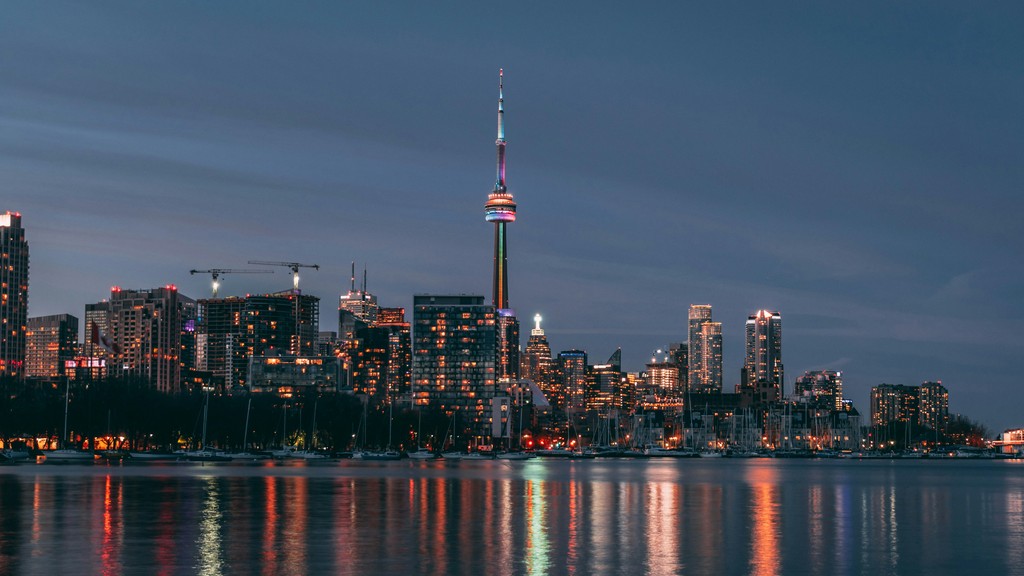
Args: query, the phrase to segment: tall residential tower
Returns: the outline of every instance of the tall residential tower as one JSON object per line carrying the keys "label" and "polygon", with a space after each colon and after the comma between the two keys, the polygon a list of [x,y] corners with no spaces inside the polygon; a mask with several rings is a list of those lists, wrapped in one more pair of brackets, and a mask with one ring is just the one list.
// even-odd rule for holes
{"label": "tall residential tower", "polygon": [[493,293],[492,304],[497,310],[497,378],[499,382],[509,383],[519,378],[519,325],[513,310],[509,308],[507,261],[506,224],[515,221],[517,205],[508,191],[505,182],[505,148],[503,96],[503,71],[499,69],[499,87],[496,147],[497,151],[496,183],[493,192],[489,195],[485,208],[485,220],[495,224],[493,276]]}
{"label": "tall residential tower", "polygon": [[19,213],[7,212],[0,215],[0,328],[0,376],[23,376],[26,350],[28,294],[29,250]]}

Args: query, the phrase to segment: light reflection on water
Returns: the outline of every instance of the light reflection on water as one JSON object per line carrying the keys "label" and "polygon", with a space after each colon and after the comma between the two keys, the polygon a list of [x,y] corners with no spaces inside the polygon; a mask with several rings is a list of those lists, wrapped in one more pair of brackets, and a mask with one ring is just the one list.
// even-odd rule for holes
{"label": "light reflection on water", "polygon": [[1009,463],[907,462],[885,463],[714,460],[668,462],[596,461],[590,462],[356,463],[311,467],[9,467],[0,469],[0,574],[102,573],[217,574],[223,573],[518,574],[860,574],[949,573],[1024,574],[1024,469]]}

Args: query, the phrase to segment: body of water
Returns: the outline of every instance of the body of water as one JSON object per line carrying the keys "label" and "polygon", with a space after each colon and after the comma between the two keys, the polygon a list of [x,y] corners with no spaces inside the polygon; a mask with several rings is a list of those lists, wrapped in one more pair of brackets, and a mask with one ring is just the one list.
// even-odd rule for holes
{"label": "body of water", "polygon": [[0,467],[0,574],[485,574],[872,574],[1024,574],[1024,461],[819,461],[748,459],[537,461],[344,462],[315,465],[105,465],[86,466],[24,465]]}

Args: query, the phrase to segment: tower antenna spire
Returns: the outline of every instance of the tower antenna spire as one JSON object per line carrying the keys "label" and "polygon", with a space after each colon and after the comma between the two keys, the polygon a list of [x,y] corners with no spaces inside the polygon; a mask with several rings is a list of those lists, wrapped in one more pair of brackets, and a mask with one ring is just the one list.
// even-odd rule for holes
{"label": "tower antenna spire", "polygon": [[355,290],[355,263],[356,262],[352,261],[351,266],[351,283],[350,292],[354,292]]}
{"label": "tower antenna spire", "polygon": [[496,141],[497,151],[497,170],[495,192],[503,193],[506,191],[505,176],[505,144],[503,94],[503,69],[499,69],[499,89],[498,102],[497,125],[497,137]]}

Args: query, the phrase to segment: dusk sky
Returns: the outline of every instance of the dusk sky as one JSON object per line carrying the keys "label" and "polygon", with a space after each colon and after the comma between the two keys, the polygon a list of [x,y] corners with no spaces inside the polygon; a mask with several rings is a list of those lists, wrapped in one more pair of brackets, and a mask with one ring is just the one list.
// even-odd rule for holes
{"label": "dusk sky", "polygon": [[[950,410],[979,419],[995,431],[1024,424],[1022,382],[1024,306],[1024,199],[1024,4],[1016,3],[572,3],[505,3],[5,2],[0,20],[0,209],[21,212],[31,251],[29,316],[70,313],[82,318],[84,305],[109,296],[110,287],[147,288],[173,283],[192,298],[209,297],[209,276],[189,276],[191,268],[247,268],[250,259],[316,262],[322,269],[302,272],[301,289],[322,298],[321,330],[337,330],[337,297],[348,289],[350,261],[369,267],[369,289],[383,305],[411,307],[414,293],[490,293],[493,227],[484,221],[483,203],[493,187],[497,70],[504,67],[509,189],[519,203],[518,219],[508,230],[511,305],[522,319],[524,338],[539,311],[554,351],[580,347],[601,363],[620,345],[626,370],[641,370],[654,350],[685,339],[688,305],[706,302],[723,325],[726,392],[739,382],[745,318],[759,308],[781,311],[786,392],[806,369],[842,369],[848,396],[867,417],[870,386],[941,380],[950,391]],[[271,275],[224,276],[221,295],[275,291],[291,287],[287,269]]]}

